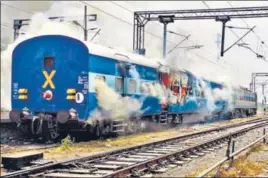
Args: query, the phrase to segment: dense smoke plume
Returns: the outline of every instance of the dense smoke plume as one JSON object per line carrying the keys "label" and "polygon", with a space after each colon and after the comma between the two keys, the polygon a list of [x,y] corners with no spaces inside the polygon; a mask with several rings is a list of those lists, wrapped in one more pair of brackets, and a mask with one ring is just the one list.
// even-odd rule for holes
{"label": "dense smoke plume", "polygon": [[95,109],[90,117],[90,119],[108,119],[106,118],[113,119],[119,119],[123,120],[133,116],[139,117],[144,111],[145,110],[141,110],[142,104],[143,103],[142,98],[140,100],[132,98],[127,96],[123,97],[113,89],[108,86],[103,80],[99,79],[95,79],[95,80],[94,84],[92,80],[91,84],[95,89],[99,108]]}
{"label": "dense smoke plume", "polygon": [[[206,50],[193,50],[189,51],[178,48],[166,56],[170,66],[176,66],[187,69],[199,76],[202,76],[208,79],[212,78],[213,80],[225,82],[229,89],[226,91],[213,91],[212,93],[216,93],[216,98],[222,97],[229,98],[231,89],[234,84],[242,84],[247,87],[251,72],[266,72],[268,67],[267,63],[254,58],[252,54],[245,50],[237,47],[229,51],[220,61],[216,61],[217,54],[215,45],[216,35],[221,29],[219,24],[212,27],[213,22],[205,21],[186,22],[180,21],[178,26],[172,24],[167,28],[185,35],[191,34],[190,39],[196,43],[205,45]],[[81,39],[83,39],[83,33],[80,27],[73,25],[72,22],[53,22],[47,19],[48,16],[69,16],[68,21],[77,20],[80,24],[84,24],[82,18],[72,17],[71,16],[83,16],[83,8],[84,4],[77,2],[50,2],[51,6],[45,13],[35,13],[32,17],[32,21],[29,27],[21,28],[26,34],[21,36],[3,52],[1,54],[1,108],[11,109],[11,105],[10,100],[11,96],[10,91],[11,81],[11,55],[14,48],[20,41],[27,39],[31,37],[46,34],[61,34]],[[113,17],[103,13],[95,8],[88,6],[88,14],[96,13],[98,16],[98,22],[90,22],[88,27],[101,29],[100,34],[91,42],[102,44],[108,46],[116,46],[130,51],[132,48],[132,25],[121,21]],[[134,10],[145,10],[193,8],[205,8],[205,6],[196,2],[136,2],[115,2],[127,8]],[[148,23],[145,30],[153,33],[146,33],[145,44],[146,50],[146,54],[150,56],[162,56],[162,32],[163,28],[161,24],[153,23]],[[133,12],[123,9],[108,2],[87,2],[107,12],[128,22],[132,22],[133,18]],[[151,89],[151,95],[159,95],[158,97],[164,100],[167,98],[167,91],[162,86],[158,87],[149,86]],[[170,50],[182,39],[168,33],[168,41],[167,45]],[[223,2],[208,2],[211,7],[225,7],[228,5]],[[231,44],[236,38],[230,37],[233,35],[227,31],[226,45]],[[32,6],[38,6],[38,2],[28,2],[28,4],[20,7],[25,8],[33,8]],[[232,62],[233,65],[228,67],[227,71],[221,66],[225,66],[224,62]],[[244,39],[250,41],[256,40],[253,34]],[[191,41],[186,41],[182,46],[194,45]],[[95,33],[95,31],[89,31],[89,40]],[[1,14],[1,19],[12,14]],[[267,33],[262,33],[261,36],[267,37]],[[243,26],[244,24],[238,23],[237,26]],[[263,25],[255,30],[261,30]],[[159,38],[151,34],[158,34]],[[233,66],[239,66],[239,70],[237,69]],[[196,26],[200,27],[196,31]],[[48,7],[47,3],[44,7]],[[250,24],[255,24],[253,23],[251,20]],[[9,22],[13,19],[8,19]]]}

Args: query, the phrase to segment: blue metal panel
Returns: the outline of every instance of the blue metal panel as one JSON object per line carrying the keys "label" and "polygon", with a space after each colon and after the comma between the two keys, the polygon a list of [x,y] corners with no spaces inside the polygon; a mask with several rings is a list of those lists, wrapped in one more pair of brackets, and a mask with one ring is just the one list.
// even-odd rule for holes
{"label": "blue metal panel", "polygon": [[90,68],[90,72],[97,73],[105,74],[110,75],[115,75],[119,76],[119,74],[116,69],[116,65],[117,61],[113,59],[105,57],[95,55],[91,54],[90,53],[89,62]]}
{"label": "blue metal panel", "polygon": [[[59,35],[46,35],[29,39],[21,43],[14,49],[12,57],[12,108],[21,110],[25,107],[32,111],[52,112],[56,112],[60,110],[68,110],[72,108],[76,109],[82,118],[85,114],[85,109],[87,105],[88,68],[88,48],[80,41],[76,39]],[[54,58],[55,62],[53,70],[55,70],[55,74],[51,80],[56,88],[54,88],[48,85],[44,88],[42,87],[47,80],[46,76],[41,72],[45,71],[49,75],[51,74],[52,70],[44,68],[44,58],[49,56]],[[77,103],[74,101],[70,101],[66,100],[66,90],[69,88],[74,88],[79,92],[84,93],[84,99],[82,103]],[[28,88],[28,100],[19,100],[17,92],[19,88]],[[42,93],[48,90],[52,90],[53,96],[51,100],[46,100],[42,97]]]}
{"label": "blue metal panel", "polygon": [[[117,64],[121,61],[116,60],[116,59],[90,54],[90,59],[89,57],[90,65],[90,72],[96,73],[100,73],[109,75],[113,75],[120,76],[120,72],[118,66],[117,68]],[[135,68],[136,70],[139,74],[140,79],[151,80],[158,80],[158,76],[157,71],[156,69],[151,67],[143,66],[136,64],[132,64]],[[125,77],[132,78],[134,77],[132,76],[128,73]]]}
{"label": "blue metal panel", "polygon": [[[145,96],[139,95],[126,95],[128,96],[136,99],[142,102],[143,102],[143,104],[141,108],[141,111],[145,111],[141,114],[144,115],[151,115],[160,114],[161,110],[161,106],[158,99],[154,97],[150,97],[142,98]],[[89,99],[90,103],[88,107],[88,115],[91,115],[94,110],[100,108],[98,104],[97,98],[96,97],[96,93],[89,93]]]}
{"label": "blue metal panel", "polygon": [[[140,82],[145,81],[158,82],[158,73],[156,69],[149,67],[136,64],[131,64],[139,75],[138,79],[128,73],[125,77],[125,81],[124,85],[125,91],[125,96],[132,97],[138,99],[143,99],[143,105],[141,110],[145,110],[144,111],[143,115],[150,115],[159,114],[161,111],[161,106],[158,98],[154,97],[147,96],[141,95],[140,90]],[[96,109],[98,108],[98,105],[95,93],[94,86],[94,79],[96,75],[101,75],[105,76],[107,85],[113,89],[116,87],[114,86],[115,80],[115,76],[121,76],[118,66],[117,66],[120,61],[110,58],[90,54],[89,60],[90,65],[89,82],[89,104],[87,112],[90,114]],[[130,79],[135,79],[136,83],[136,93],[130,93],[128,88],[128,84]]]}

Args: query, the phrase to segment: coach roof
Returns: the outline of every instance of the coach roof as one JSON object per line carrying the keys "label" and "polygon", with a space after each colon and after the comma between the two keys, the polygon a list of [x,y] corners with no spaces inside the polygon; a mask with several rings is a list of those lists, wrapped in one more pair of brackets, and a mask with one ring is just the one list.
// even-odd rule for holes
{"label": "coach roof", "polygon": [[93,43],[88,42],[84,42],[84,44],[88,47],[89,53],[100,56],[102,56],[110,58],[128,62],[150,67],[157,68],[165,66],[167,69],[168,67],[168,66],[164,59],[155,58],[151,58],[133,53],[129,52],[124,51],[126,50],[111,48],[113,47],[108,47],[101,45]]}

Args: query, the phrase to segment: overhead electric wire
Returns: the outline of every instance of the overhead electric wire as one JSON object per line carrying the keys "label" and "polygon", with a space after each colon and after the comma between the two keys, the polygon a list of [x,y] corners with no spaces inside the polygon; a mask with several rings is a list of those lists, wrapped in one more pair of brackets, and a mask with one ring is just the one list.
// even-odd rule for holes
{"label": "overhead electric wire", "polygon": [[[121,5],[119,5],[119,4],[112,1],[108,1],[111,3],[128,11],[132,13],[133,13],[133,10],[131,10]],[[221,67],[221,68],[228,69],[224,67],[206,58],[202,56],[201,58],[204,60],[209,61],[209,62]],[[191,42],[195,45],[197,45],[194,41],[190,40],[189,41]],[[203,51],[208,52],[212,54],[211,52],[204,49],[201,50],[205,50]],[[200,57],[201,55],[197,53],[194,54]],[[161,39],[163,38],[161,37],[160,37]],[[157,24],[159,23],[154,23]],[[177,45],[176,43],[175,45]]]}
{"label": "overhead electric wire", "polygon": [[8,28],[12,28],[13,30],[13,28],[11,24],[2,24],[1,22],[1,26],[8,27]]}
{"label": "overhead electric wire", "polygon": [[[238,38],[240,38],[236,32],[231,28],[227,28]],[[209,5],[204,1],[201,2],[209,9],[211,9]],[[240,40],[244,43],[246,43],[242,40],[244,39]]]}
{"label": "overhead electric wire", "polygon": [[13,5],[5,4],[1,2],[1,5],[3,5],[10,8],[15,9],[19,11],[27,13],[33,15],[34,13],[21,9],[14,6]]}
{"label": "overhead electric wire", "polygon": [[[108,1],[111,3],[128,11],[132,13],[133,13],[133,10],[131,10],[115,2],[111,1]],[[197,45],[195,42],[189,39],[186,39],[191,42],[195,45]],[[158,25],[162,27],[159,23],[153,22],[151,22]],[[181,35],[181,34],[178,36],[184,36],[184,37],[189,35]],[[209,51],[203,49],[204,51],[209,52]],[[180,29],[183,31],[185,30]],[[174,44],[173,41],[172,43]],[[162,38],[161,36],[160,38]],[[177,45],[176,43],[175,45]]]}
{"label": "overhead electric wire", "polygon": [[[253,32],[258,39],[262,42],[263,42],[263,43],[266,47],[267,49],[268,47],[266,44],[266,42],[265,44],[263,40],[261,40],[261,39],[254,30]],[[250,28],[249,24],[244,20],[246,19],[241,19],[246,25],[246,26]],[[230,7],[234,8],[234,7],[231,3],[231,2],[226,1],[229,5]]]}
{"label": "overhead electric wire", "polygon": [[[133,25],[132,23],[122,19],[116,16],[101,9],[95,6],[90,4],[83,1],[80,1],[80,2],[93,8],[101,12],[114,18],[131,26],[133,26]],[[151,35],[160,39],[161,39],[163,38],[159,36],[147,31],[144,31],[147,33]],[[170,43],[175,44],[175,43],[168,41]]]}
{"label": "overhead electric wire", "polygon": [[[2,24],[1,22],[1,26],[7,27],[8,28],[12,28],[13,30],[13,28],[12,24]],[[25,33],[25,31],[21,30],[20,31]]]}

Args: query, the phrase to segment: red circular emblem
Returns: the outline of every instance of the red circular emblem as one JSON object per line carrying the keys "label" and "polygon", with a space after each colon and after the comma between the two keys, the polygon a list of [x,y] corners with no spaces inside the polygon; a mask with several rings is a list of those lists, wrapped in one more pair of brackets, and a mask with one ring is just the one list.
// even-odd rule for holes
{"label": "red circular emblem", "polygon": [[43,93],[43,98],[47,100],[51,100],[53,96],[52,91],[48,90]]}

